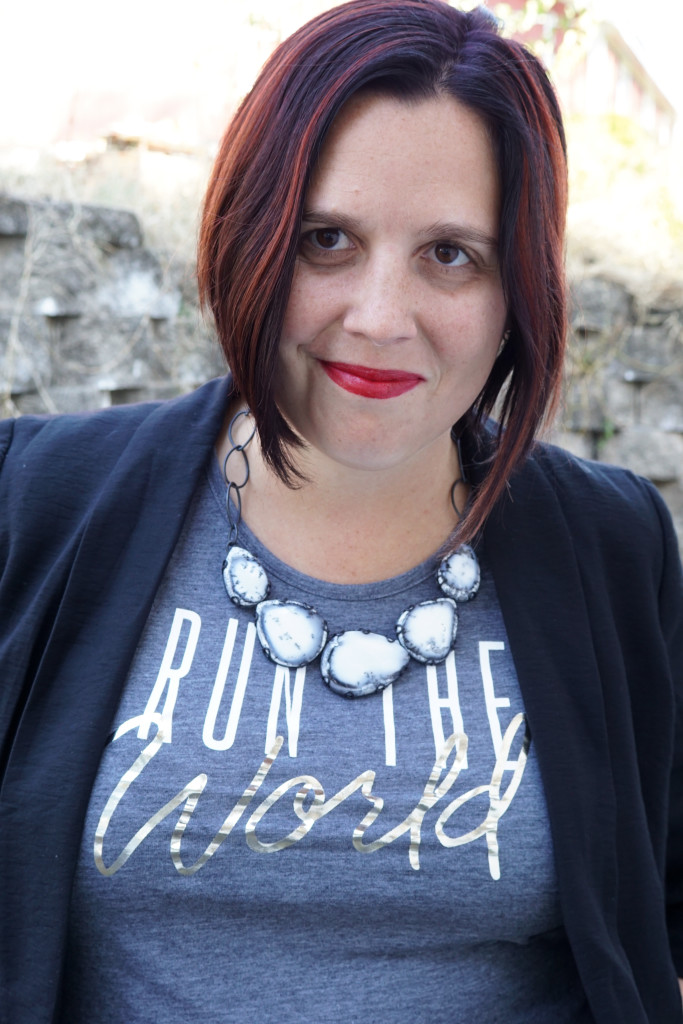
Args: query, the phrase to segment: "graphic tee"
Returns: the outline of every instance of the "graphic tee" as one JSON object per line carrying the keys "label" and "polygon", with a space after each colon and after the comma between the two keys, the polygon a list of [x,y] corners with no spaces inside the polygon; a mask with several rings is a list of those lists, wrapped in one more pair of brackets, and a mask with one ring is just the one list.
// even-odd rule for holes
{"label": "graphic tee", "polygon": [[[482,585],[475,600],[460,606],[455,650],[437,667],[411,661],[401,677],[383,692],[354,700],[333,694],[322,682],[318,662],[295,671],[276,666],[265,657],[256,636],[253,613],[228,601],[220,571],[228,532],[224,483],[213,458],[158,592],[134,660],[91,795],[72,898],[62,1022],[110,1024],[267,1022],[324,1024],[341,1021],[482,1024],[585,1024],[592,1021],[561,921],[543,790],[495,589],[481,549]],[[239,542],[260,559],[272,583],[271,597],[310,603],[325,617],[332,635],[346,629],[368,628],[392,637],[399,614],[412,603],[437,598],[435,558],[394,579],[363,585],[330,584],[299,574],[271,555],[242,523]]]}

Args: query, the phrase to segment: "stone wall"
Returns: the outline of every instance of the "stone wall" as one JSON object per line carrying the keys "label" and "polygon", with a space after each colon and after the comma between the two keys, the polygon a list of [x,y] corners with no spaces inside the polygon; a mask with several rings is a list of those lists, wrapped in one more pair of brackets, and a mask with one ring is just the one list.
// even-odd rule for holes
{"label": "stone wall", "polygon": [[615,280],[588,277],[572,284],[572,327],[567,368],[564,405],[554,435],[558,443],[583,456],[625,466],[655,482],[670,507],[683,548],[683,284],[664,287],[656,298],[643,302]]}
{"label": "stone wall", "polygon": [[5,416],[33,412],[78,411],[181,393],[224,371],[224,363],[212,334],[199,314],[191,269],[161,259],[145,247],[139,222],[133,214],[121,210],[50,202],[31,202],[0,196],[0,396]]}
{"label": "stone wall", "polygon": [[[0,396],[5,416],[33,412],[77,411],[182,393],[223,372],[223,361],[212,333],[199,315],[192,269],[161,258],[145,248],[138,219],[126,211],[64,203],[33,202],[0,195]],[[683,284],[662,290],[657,298],[641,302],[632,289],[604,277],[585,277],[572,286],[572,333],[564,408],[552,438],[578,454],[624,465],[654,480],[670,506],[683,544]]]}

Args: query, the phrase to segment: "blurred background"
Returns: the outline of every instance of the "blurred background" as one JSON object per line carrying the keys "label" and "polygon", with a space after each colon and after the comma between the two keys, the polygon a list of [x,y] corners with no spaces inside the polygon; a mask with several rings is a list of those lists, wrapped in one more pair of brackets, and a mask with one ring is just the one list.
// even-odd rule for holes
{"label": "blurred background", "polygon": [[[4,6],[0,13],[2,114],[0,121],[0,400],[5,414],[99,408],[108,404],[178,393],[223,370],[210,328],[198,315],[193,274],[197,216],[210,167],[224,126],[274,46],[301,23],[335,4],[329,0],[197,0],[190,8],[179,0],[119,0],[115,7],[86,0],[29,0]],[[570,161],[569,271],[573,294],[572,339],[564,410],[554,436],[579,453],[623,463],[650,476],[664,491],[683,537],[683,77],[679,44],[683,34],[683,0],[514,0],[498,3],[487,4],[503,22],[505,32],[523,40],[545,60],[560,94],[568,130]]]}
{"label": "blurred background", "polygon": [[[335,5],[331,0],[197,0],[190,11],[181,0],[120,0],[114,8],[87,0],[29,0],[22,4],[6,4],[0,20],[4,42],[0,78],[4,101],[0,129],[0,186],[6,191],[127,206],[143,214],[149,242],[192,253],[196,215],[210,163],[226,122],[276,44],[312,15]],[[591,259],[618,248],[625,264],[655,272],[683,271],[683,131],[677,114],[683,107],[683,78],[679,42],[683,35],[683,0],[566,0],[517,0],[489,4],[510,33],[522,38],[546,60],[560,93],[570,134],[572,185],[572,241],[580,239]]]}

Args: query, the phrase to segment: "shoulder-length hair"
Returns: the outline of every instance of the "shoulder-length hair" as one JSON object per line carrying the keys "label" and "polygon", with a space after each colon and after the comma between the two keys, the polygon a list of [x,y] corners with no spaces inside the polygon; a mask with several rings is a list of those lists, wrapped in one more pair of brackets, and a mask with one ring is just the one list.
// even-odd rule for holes
{"label": "shoulder-length hair", "polygon": [[362,89],[410,101],[448,94],[478,114],[491,132],[501,183],[499,260],[508,313],[506,339],[483,390],[468,413],[455,425],[455,432],[476,441],[495,405],[499,428],[489,469],[456,533],[460,542],[476,535],[514,471],[529,451],[541,422],[557,405],[566,331],[563,243],[566,206],[566,149],[559,104],[542,64],[521,45],[499,35],[497,21],[482,7],[465,14],[442,0],[353,0],[313,18],[275,49],[224,135],[209,183],[200,230],[198,272],[201,299],[212,310],[236,390],[254,413],[265,458],[285,482],[292,484],[297,476],[292,454],[299,441],[281,415],[274,400],[274,376],[279,342],[295,264],[304,200],[313,169],[332,122],[346,102]]}

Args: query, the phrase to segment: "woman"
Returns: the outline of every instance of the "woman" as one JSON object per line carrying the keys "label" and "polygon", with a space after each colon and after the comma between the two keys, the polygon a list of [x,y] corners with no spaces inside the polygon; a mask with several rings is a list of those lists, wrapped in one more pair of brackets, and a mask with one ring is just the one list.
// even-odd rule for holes
{"label": "woman", "polygon": [[[354,0],[311,21],[276,50],[227,131],[208,190],[200,242],[200,281],[233,375],[174,402],[7,425],[3,474],[3,784],[1,814],[4,1021],[423,1021],[666,1024],[682,1019],[674,962],[680,962],[681,764],[673,724],[683,668],[683,619],[680,568],[670,519],[651,485],[620,470],[582,462],[532,440],[557,395],[565,329],[562,247],[566,192],[563,132],[555,96],[537,60],[503,38],[483,8],[466,15],[437,0]],[[501,429],[486,420],[497,401]]]}

